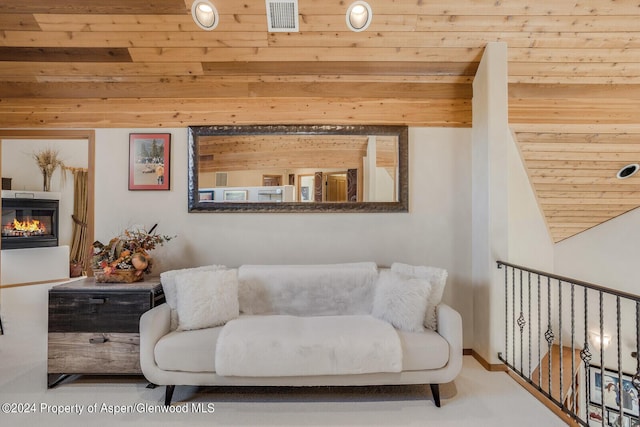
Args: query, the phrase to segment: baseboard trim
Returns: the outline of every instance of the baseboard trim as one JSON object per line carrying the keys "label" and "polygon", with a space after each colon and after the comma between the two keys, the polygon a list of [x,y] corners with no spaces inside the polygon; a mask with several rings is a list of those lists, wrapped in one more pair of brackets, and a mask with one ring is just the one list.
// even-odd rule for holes
{"label": "baseboard trim", "polygon": [[494,372],[504,372],[508,371],[507,366],[501,363],[499,364],[492,364],[485,360],[482,356],[472,349],[471,354],[487,371]]}
{"label": "baseboard trim", "polygon": [[473,354],[473,350],[471,349],[463,349],[463,355],[465,356],[469,356]]}

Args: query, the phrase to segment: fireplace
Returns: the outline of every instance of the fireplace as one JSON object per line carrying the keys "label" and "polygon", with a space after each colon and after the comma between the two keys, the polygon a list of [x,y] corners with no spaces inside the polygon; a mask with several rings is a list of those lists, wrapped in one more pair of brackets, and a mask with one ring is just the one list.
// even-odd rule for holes
{"label": "fireplace", "polygon": [[9,249],[37,248],[42,247],[53,247],[58,246],[58,222],[59,200],[48,198],[35,198],[40,194],[27,192],[26,193],[12,192],[11,197],[5,197],[7,191],[3,191],[2,204],[2,217],[1,246],[2,250]]}

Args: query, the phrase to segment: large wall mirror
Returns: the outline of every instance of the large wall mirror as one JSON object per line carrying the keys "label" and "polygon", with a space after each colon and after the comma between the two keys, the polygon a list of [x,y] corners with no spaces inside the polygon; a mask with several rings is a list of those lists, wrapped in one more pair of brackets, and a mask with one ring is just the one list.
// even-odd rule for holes
{"label": "large wall mirror", "polygon": [[268,125],[250,126],[189,126],[189,211],[242,212],[408,212],[408,129],[402,126]]}

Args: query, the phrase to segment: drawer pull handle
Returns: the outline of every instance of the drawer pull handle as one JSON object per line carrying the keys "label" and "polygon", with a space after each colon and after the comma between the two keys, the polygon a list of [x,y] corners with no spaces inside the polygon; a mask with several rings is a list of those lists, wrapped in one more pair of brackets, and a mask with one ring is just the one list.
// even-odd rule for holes
{"label": "drawer pull handle", "polygon": [[103,304],[105,303],[105,299],[103,298],[89,298],[89,302],[90,304],[94,304],[98,305],[99,304]]}
{"label": "drawer pull handle", "polygon": [[107,342],[109,340],[105,337],[95,337],[89,339],[89,342],[93,344],[99,344]]}

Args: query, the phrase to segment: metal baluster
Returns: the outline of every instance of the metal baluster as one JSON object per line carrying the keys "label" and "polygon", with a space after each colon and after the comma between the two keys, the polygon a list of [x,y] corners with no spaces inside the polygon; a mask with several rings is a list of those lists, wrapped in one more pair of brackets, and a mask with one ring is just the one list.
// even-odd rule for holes
{"label": "metal baluster", "polygon": [[523,365],[523,330],[526,323],[523,313],[523,272],[524,271],[520,270],[520,314],[517,321],[520,331],[520,368],[521,372],[524,372]]}
{"label": "metal baluster", "polygon": [[541,387],[542,386],[541,381],[542,383],[541,370],[542,372],[541,365],[541,338],[540,340],[541,334],[541,279],[539,273],[537,276],[537,306],[538,304],[537,313],[537,338],[538,342],[537,349],[537,353],[538,358],[537,365],[539,367],[538,372],[538,380],[537,384]]}
{"label": "metal baluster", "polygon": [[552,396],[552,384],[551,380],[552,364],[552,354],[551,347],[554,340],[554,335],[551,326],[551,278],[547,276],[547,300],[548,308],[547,312],[548,318],[547,317],[548,327],[545,336],[548,346],[548,391],[550,396]]}
{"label": "metal baluster", "polygon": [[531,322],[531,272],[528,272],[528,326],[529,324],[528,333],[528,373],[527,377],[530,378],[531,376],[531,326],[530,328]]}
{"label": "metal baluster", "polygon": [[585,387],[586,391],[585,396],[585,408],[586,418],[589,419],[588,411],[590,399],[590,381],[589,368],[592,355],[589,349],[588,336],[588,288],[584,287],[584,345],[583,349],[580,353],[580,356],[585,366]]}
{"label": "metal baluster", "polygon": [[505,350],[505,357],[503,361],[508,362],[508,270],[509,266],[505,266]]}
{"label": "metal baluster", "polygon": [[604,402],[604,347],[602,341],[604,335],[603,320],[603,295],[602,291],[599,291],[599,322],[600,344],[600,368],[601,390],[601,401],[600,403],[602,414],[601,426],[605,426],[606,412]]}
{"label": "metal baluster", "polygon": [[636,304],[636,352],[635,352],[637,371],[633,378],[632,383],[637,392],[636,394],[638,397],[638,407],[640,407],[640,301],[637,301]]}
{"label": "metal baluster", "polygon": [[572,404],[572,411],[574,414],[576,413],[578,396],[576,395],[575,382],[575,320],[575,284],[571,283],[571,390],[573,395]]}
{"label": "metal baluster", "polygon": [[515,269],[512,269],[512,340],[513,344],[512,351],[513,354],[512,359],[512,365],[515,366],[516,341],[516,337],[515,324],[516,324],[515,317],[515,306],[516,308],[515,299]]}
{"label": "metal baluster", "polygon": [[617,353],[618,375],[618,398],[620,414],[620,423],[622,423],[623,417],[623,399],[622,394],[624,385],[622,376],[621,345],[621,319],[620,302],[620,298],[618,295],[616,298],[617,322],[616,328],[617,340]]}
{"label": "metal baluster", "polygon": [[564,351],[563,347],[562,312],[562,281],[558,281],[558,288],[559,306],[558,311],[559,315],[558,320],[559,318],[559,359],[559,376],[560,374],[559,383],[559,398],[558,400],[561,405],[561,408],[564,408],[564,398],[563,377],[563,373]]}

